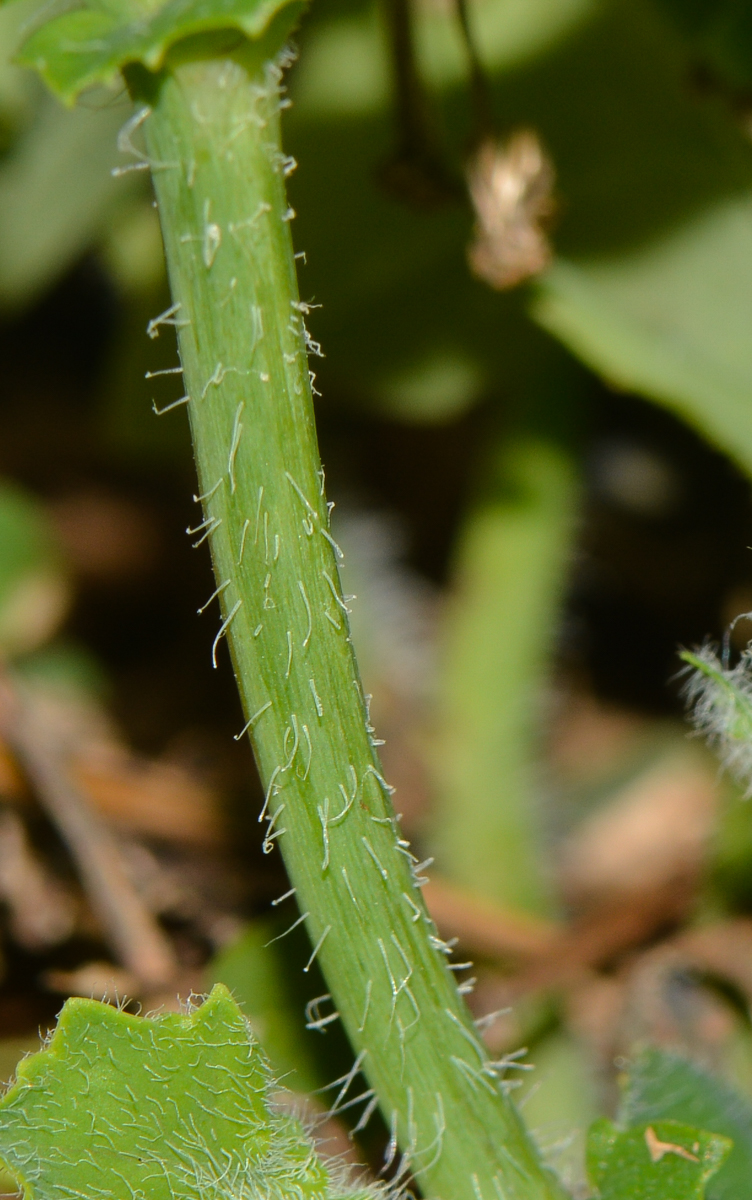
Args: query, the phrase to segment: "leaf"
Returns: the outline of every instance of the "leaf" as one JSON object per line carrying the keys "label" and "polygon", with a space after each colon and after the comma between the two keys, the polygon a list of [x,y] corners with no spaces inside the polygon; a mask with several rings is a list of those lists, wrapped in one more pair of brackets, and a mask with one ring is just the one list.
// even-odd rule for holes
{"label": "leaf", "polygon": [[748,647],[733,668],[724,665],[711,646],[705,646],[694,653],[683,651],[680,657],[693,669],[684,686],[684,692],[695,728],[706,737],[731,775],[748,789],[752,789],[752,649]]}
{"label": "leaf", "polygon": [[7,482],[0,482],[0,654],[4,658],[28,652],[43,644],[53,634],[65,615],[69,603],[70,591],[66,572],[50,520],[42,505],[34,496]]}
{"label": "leaf", "polygon": [[705,1194],[705,1184],[719,1168],[730,1151],[732,1144],[729,1139],[674,1121],[665,1120],[622,1130],[606,1118],[593,1123],[589,1133],[587,1153],[588,1176],[600,1200],[702,1200]]}
{"label": "leaf", "polygon": [[[282,941],[275,940],[290,926],[289,918],[284,922],[267,919],[249,923],[240,938],[221,950],[206,970],[209,982],[222,982],[231,989],[260,1039],[276,1073],[295,1091],[313,1091],[332,1076],[320,1078],[312,1056],[315,1034],[305,1032],[304,1001],[299,995],[301,981],[308,980],[301,971],[310,955],[310,944],[303,934],[300,950],[296,941],[291,952],[289,937]],[[331,1011],[331,1005],[323,1005],[323,1012]],[[292,967],[298,968],[293,979]]]}
{"label": "leaf", "polygon": [[95,240],[111,218],[114,203],[143,188],[145,181],[139,173],[130,173],[124,178],[113,178],[112,171],[119,159],[115,144],[117,133],[127,117],[129,109],[102,102],[68,111],[44,92],[37,103],[34,119],[22,133],[8,156],[0,166],[0,304],[4,309],[31,304]]}
{"label": "leaf", "polygon": [[559,259],[542,281],[532,314],[582,359],[621,388],[641,393],[671,408],[750,472],[752,468],[752,423],[748,415],[752,373],[752,342],[749,337],[752,302],[749,280],[752,273],[752,198],[748,195],[722,201],[646,245],[620,255],[587,260]]}
{"label": "leaf", "polygon": [[445,661],[438,694],[438,734],[431,748],[437,795],[431,842],[442,871],[454,881],[501,904],[542,914],[551,907],[548,885],[543,868],[534,766],[537,745],[536,698],[541,691],[574,528],[579,489],[572,457],[557,443],[539,437],[506,435],[488,446],[483,493],[466,516],[455,568],[456,603],[444,622]]}
{"label": "leaf", "polygon": [[186,1015],[169,1013],[153,1018],[134,1017],[93,1000],[69,999],[46,1049],[20,1062],[16,1081],[0,1103],[0,1156],[32,1200],[70,1200],[71,1196],[125,1200],[148,1197],[152,1200],[204,1200],[208,1197],[279,1200],[333,1200],[345,1193],[363,1200],[368,1189],[349,1191],[324,1167],[298,1121],[274,1111],[268,1103],[272,1080],[266,1059],[227,988],[217,985],[204,1005]]}
{"label": "leaf", "polygon": [[749,1100],[716,1077],[678,1055],[653,1048],[642,1050],[631,1064],[619,1113],[621,1124],[638,1125],[670,1118],[707,1128],[733,1139],[733,1147],[726,1161],[707,1187],[708,1200],[744,1200],[749,1195],[752,1176],[752,1105]]}
{"label": "leaf", "polygon": [[4,7],[0,5],[0,111],[0,151],[4,156],[31,117],[38,97],[42,89],[39,81],[11,61],[19,44],[25,35],[24,24],[33,13],[38,0],[16,0],[16,3]]}
{"label": "leaf", "polygon": [[[363,5],[350,3],[345,11],[337,6],[318,23],[296,70],[294,89],[308,114],[340,116],[367,113],[390,108],[391,72],[387,45],[371,12],[363,21]],[[473,5],[473,29],[487,72],[507,69],[536,57],[601,9],[603,0],[477,0]],[[417,9],[414,13],[417,55],[427,85],[436,90],[458,85],[464,88],[467,75],[467,55],[451,10],[436,6]],[[305,26],[309,29],[324,6],[316,4]]]}
{"label": "leaf", "polygon": [[748,87],[752,79],[752,12],[744,0],[657,0],[658,5],[676,24],[686,36],[694,50],[705,62],[717,79],[734,87]]}
{"label": "leaf", "polygon": [[[147,17],[133,4],[125,5],[125,13],[115,6],[99,3],[67,13],[46,22],[26,40],[18,57],[19,63],[35,68],[65,103],[73,103],[80,92],[96,83],[111,84],[124,64],[141,63],[153,72],[161,66],[170,47],[188,37],[215,31],[237,30],[254,40],[261,38],[274,23],[280,25],[278,43],[283,44],[302,10],[301,0],[168,0]],[[284,20],[275,23],[282,13]]]}
{"label": "leaf", "polygon": [[33,74],[12,62],[33,18],[39,0],[21,0],[0,10],[0,139],[10,137],[0,161],[0,307],[14,309],[33,303],[108,226],[114,201],[125,201],[135,190],[142,194],[148,185],[143,173],[130,172],[123,178],[114,178],[111,171],[119,162],[115,137],[129,114],[127,102],[113,104],[111,96],[92,97],[93,102],[72,112],[64,109]]}

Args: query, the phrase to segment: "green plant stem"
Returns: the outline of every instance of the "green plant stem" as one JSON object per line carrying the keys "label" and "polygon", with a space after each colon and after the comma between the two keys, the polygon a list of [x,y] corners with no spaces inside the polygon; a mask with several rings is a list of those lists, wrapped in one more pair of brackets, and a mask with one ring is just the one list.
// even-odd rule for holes
{"label": "green plant stem", "polygon": [[435,849],[441,872],[467,888],[503,904],[537,912],[550,911],[551,901],[545,877],[536,772],[539,708],[576,515],[579,488],[570,450],[538,435],[516,434],[492,447],[488,484],[465,522],[457,561],[455,598],[448,614],[440,699],[439,730],[434,757],[437,802],[434,824]]}
{"label": "green plant stem", "polygon": [[203,504],[194,538],[211,543],[222,615],[218,630],[229,642],[262,780],[267,790],[266,847],[279,844],[337,1010],[405,1157],[427,1194],[449,1200],[527,1200],[560,1195],[558,1183],[542,1166],[516,1110],[491,1069],[426,915],[406,844],[401,842],[372,742],[348,631],[317,450],[303,320],[306,310],[298,298],[279,132],[279,70],[250,47],[231,56],[171,62],[150,90],[141,74],[131,74],[131,87],[152,109],[144,125],[164,235],[175,312],[164,318],[177,328]]}

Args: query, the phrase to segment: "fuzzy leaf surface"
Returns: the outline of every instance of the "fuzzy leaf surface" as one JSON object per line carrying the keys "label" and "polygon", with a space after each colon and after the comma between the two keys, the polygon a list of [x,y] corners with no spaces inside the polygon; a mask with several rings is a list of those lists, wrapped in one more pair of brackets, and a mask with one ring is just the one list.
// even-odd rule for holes
{"label": "fuzzy leaf surface", "polygon": [[48,1048],[20,1062],[15,1083],[0,1102],[0,1156],[32,1200],[70,1200],[71,1196],[125,1200],[148,1196],[151,1200],[198,1200],[205,1197],[262,1197],[267,1200],[332,1200],[346,1189],[330,1188],[330,1177],[298,1121],[271,1110],[267,1099],[272,1080],[265,1055],[228,990],[218,984],[202,1007],[187,1015],[169,1013],[153,1018],[134,1017],[97,1001],[73,998],[66,1003]]}
{"label": "fuzzy leaf surface", "polygon": [[593,1123],[588,1137],[587,1158],[588,1175],[599,1200],[704,1200],[706,1183],[722,1165],[732,1146],[730,1139],[674,1121],[662,1121],[622,1130],[606,1118]]}
{"label": "fuzzy leaf surface", "polygon": [[723,663],[711,646],[705,646],[695,652],[683,651],[680,656],[692,670],[683,689],[693,722],[699,732],[705,736],[718,755],[725,769],[749,791],[752,786],[752,652],[749,647],[743,652],[736,666],[730,667]]}

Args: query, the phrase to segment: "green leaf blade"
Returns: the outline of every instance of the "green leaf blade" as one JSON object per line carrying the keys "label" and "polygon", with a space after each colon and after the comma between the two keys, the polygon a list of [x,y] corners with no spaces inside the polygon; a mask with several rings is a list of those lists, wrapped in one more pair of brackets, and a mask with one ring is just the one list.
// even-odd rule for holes
{"label": "green leaf blade", "polygon": [[651,1047],[641,1051],[631,1063],[619,1113],[620,1123],[627,1125],[638,1125],[669,1118],[710,1129],[732,1139],[733,1147],[726,1162],[709,1183],[707,1193],[709,1200],[743,1200],[749,1193],[752,1176],[752,1103],[716,1076],[678,1054]]}
{"label": "green leaf blade", "polygon": [[722,1166],[732,1147],[730,1139],[673,1120],[664,1120],[623,1130],[605,1118],[594,1123],[588,1138],[587,1160],[588,1174],[599,1200],[703,1200],[706,1183]]}
{"label": "green leaf blade", "polygon": [[33,33],[23,45],[17,57],[18,64],[36,69],[51,89],[67,103],[72,103],[81,91],[97,82],[110,83],[120,64],[114,62],[110,47],[117,34],[117,20],[104,10],[80,9],[51,20]]}
{"label": "green leaf blade", "polygon": [[748,418],[752,358],[747,330],[750,311],[748,279],[752,254],[751,202],[749,192],[738,192],[683,220],[676,228],[619,254],[559,258],[539,282],[533,306],[533,317],[596,371],[621,388],[642,394],[669,408],[735,460],[748,474],[752,468],[752,426]]}
{"label": "green leaf blade", "polygon": [[135,1017],[89,999],[68,1000],[48,1047],[19,1064],[17,1080],[0,1103],[0,1156],[33,1200],[70,1200],[71,1195],[130,1200],[137,1196],[160,1200],[263,1195],[271,1200],[323,1200],[331,1195],[329,1175],[299,1123],[268,1106],[271,1073],[261,1048],[228,990],[218,984],[202,1007],[186,1015],[169,1013],[152,1019]]}
{"label": "green leaf blade", "polygon": [[144,14],[135,3],[128,3],[122,13],[101,2],[66,13],[47,22],[30,35],[20,50],[17,61],[36,70],[64,103],[71,105],[83,91],[97,84],[111,85],[123,66],[139,63],[152,72],[161,68],[170,49],[178,43],[199,35],[235,31],[256,42],[274,27],[278,49],[289,35],[303,8],[302,0],[168,0],[150,14]]}

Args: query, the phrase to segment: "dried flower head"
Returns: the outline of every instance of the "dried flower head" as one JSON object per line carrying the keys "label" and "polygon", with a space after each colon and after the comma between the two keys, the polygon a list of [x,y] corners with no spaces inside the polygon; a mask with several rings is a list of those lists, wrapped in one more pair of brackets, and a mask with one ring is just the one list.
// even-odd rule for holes
{"label": "dried flower head", "polygon": [[473,274],[498,290],[508,289],[543,270],[550,262],[551,252],[543,226],[554,210],[553,194],[554,171],[535,131],[521,130],[513,134],[505,144],[490,140],[484,141],[469,163],[467,174],[469,191],[476,215],[475,239],[468,248],[468,259]]}

